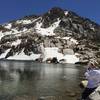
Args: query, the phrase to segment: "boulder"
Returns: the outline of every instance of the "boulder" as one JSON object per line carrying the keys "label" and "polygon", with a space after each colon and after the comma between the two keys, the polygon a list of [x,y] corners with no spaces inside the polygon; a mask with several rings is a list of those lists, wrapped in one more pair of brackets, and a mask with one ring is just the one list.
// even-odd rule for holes
{"label": "boulder", "polygon": [[91,96],[89,96],[91,100],[100,100],[100,86],[91,94],[89,95]]}
{"label": "boulder", "polygon": [[72,92],[74,93],[71,93],[67,96],[74,97],[76,96],[76,93]]}
{"label": "boulder", "polygon": [[43,59],[42,58],[38,58],[34,60],[37,62],[42,62]]}
{"label": "boulder", "polygon": [[58,63],[58,59],[55,57],[53,57],[51,61],[51,63]]}
{"label": "boulder", "polygon": [[59,63],[66,63],[66,59],[61,59],[60,58]]}
{"label": "boulder", "polygon": [[46,61],[46,63],[58,63],[58,59],[55,57],[51,58],[48,58]]}
{"label": "boulder", "polygon": [[81,88],[85,88],[87,86],[88,82],[87,80],[83,80],[82,82],[81,80],[80,86]]}
{"label": "boulder", "polygon": [[75,63],[76,64],[86,64],[84,65],[88,64],[89,60],[83,60]]}
{"label": "boulder", "polygon": [[51,63],[52,58],[48,58],[46,61],[46,63]]}
{"label": "boulder", "polygon": [[68,48],[64,49],[63,50],[63,54],[66,54],[64,55],[69,54],[73,55],[74,53],[75,52],[71,49],[66,49]]}
{"label": "boulder", "polygon": [[45,100],[45,97],[41,97],[39,98],[37,99],[39,100]]}

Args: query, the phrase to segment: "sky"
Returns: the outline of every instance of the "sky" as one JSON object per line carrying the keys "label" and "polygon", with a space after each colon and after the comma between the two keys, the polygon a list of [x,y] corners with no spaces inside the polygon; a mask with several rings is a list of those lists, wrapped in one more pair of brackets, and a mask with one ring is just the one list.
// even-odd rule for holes
{"label": "sky", "polygon": [[96,23],[100,24],[100,0],[0,0],[0,24],[8,22],[12,20],[18,19],[23,17],[27,15],[33,15],[31,14],[39,15],[44,13],[51,9],[53,7],[61,7],[63,9],[70,10],[75,12],[81,16],[84,17],[91,19],[93,21],[98,22]]}

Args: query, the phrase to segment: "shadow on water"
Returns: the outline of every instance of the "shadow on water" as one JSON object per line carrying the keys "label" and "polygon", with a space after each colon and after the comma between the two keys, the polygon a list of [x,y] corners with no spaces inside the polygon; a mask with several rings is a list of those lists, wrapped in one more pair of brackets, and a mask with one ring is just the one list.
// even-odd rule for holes
{"label": "shadow on water", "polygon": [[[39,63],[20,61],[22,62],[16,61],[0,61],[0,100],[29,100],[24,98],[30,98],[30,100],[37,100],[32,98],[44,96],[42,97],[49,97],[51,98],[53,95],[53,98],[57,98],[59,97],[60,99],[57,100],[61,100],[75,100],[76,97],[79,96],[81,90],[80,89],[78,85],[84,72],[84,68],[83,67],[79,65],[67,64],[51,64]],[[21,98],[22,96],[22,99],[18,99]],[[61,99],[60,97],[58,96],[61,96]],[[50,100],[54,100],[52,99],[50,99]],[[55,100],[56,100],[58,99],[54,99]]]}

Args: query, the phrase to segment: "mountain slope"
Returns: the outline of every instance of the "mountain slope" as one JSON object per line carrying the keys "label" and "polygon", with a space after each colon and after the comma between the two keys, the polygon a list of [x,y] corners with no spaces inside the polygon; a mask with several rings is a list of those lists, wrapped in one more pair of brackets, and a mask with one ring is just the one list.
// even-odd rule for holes
{"label": "mountain slope", "polygon": [[76,62],[85,60],[86,61],[90,59],[97,58],[99,58],[100,56],[100,51],[99,53],[100,47],[99,49],[100,35],[100,25],[99,25],[92,21],[86,18],[81,17],[79,16],[75,13],[71,11],[64,10],[60,8],[56,7],[54,7],[46,13],[40,16],[33,15],[24,17],[24,18],[18,20],[12,21],[8,23],[1,25],[0,26],[0,59],[5,59],[24,60],[29,60],[46,61],[51,59],[54,57],[56,57],[57,58],[59,62],[75,63]]}

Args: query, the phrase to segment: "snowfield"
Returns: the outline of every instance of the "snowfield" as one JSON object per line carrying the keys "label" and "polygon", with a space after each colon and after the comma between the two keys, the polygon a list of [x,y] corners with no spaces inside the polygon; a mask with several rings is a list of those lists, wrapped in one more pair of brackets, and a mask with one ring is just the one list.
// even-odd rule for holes
{"label": "snowfield", "polygon": [[40,54],[31,54],[30,56],[26,55],[25,54],[23,51],[22,52],[18,54],[18,53],[13,56],[8,57],[7,59],[10,60],[34,60],[40,57]]}
{"label": "snowfield", "polygon": [[54,30],[57,26],[58,28],[58,26],[60,22],[59,18],[58,21],[52,24],[50,27],[46,28],[41,28],[42,24],[42,23],[37,22],[36,27],[35,25],[36,32],[42,35],[45,35],[50,36],[55,35]]}
{"label": "snowfield", "polygon": [[68,55],[70,54],[66,55],[62,55],[64,54],[58,52],[58,48],[45,48],[45,50],[43,54],[44,54],[44,58],[43,61],[45,61],[49,58],[51,58],[56,57],[58,60],[59,62],[61,59],[65,59],[66,62],[64,63],[75,63],[79,61],[79,57],[78,59],[75,55]]}
{"label": "snowfield", "polygon": [[[41,53],[43,54],[33,54],[33,52],[30,56],[26,55],[25,54],[23,51],[23,49],[21,53],[18,53],[13,56],[8,57],[7,59],[10,60],[35,60],[42,57],[43,58],[43,62],[44,62],[48,59],[51,58],[51,59],[55,57],[58,59],[58,62],[63,59],[66,61],[63,63],[73,63],[73,64],[79,61],[79,57],[78,59],[75,55],[69,55],[71,54],[66,55],[62,55],[64,54],[58,52],[58,48],[55,47],[51,48],[47,47],[49,48],[44,48],[44,52]],[[11,51],[9,50],[8,49],[5,53],[0,56],[0,58],[4,58],[6,56],[7,52]]]}

